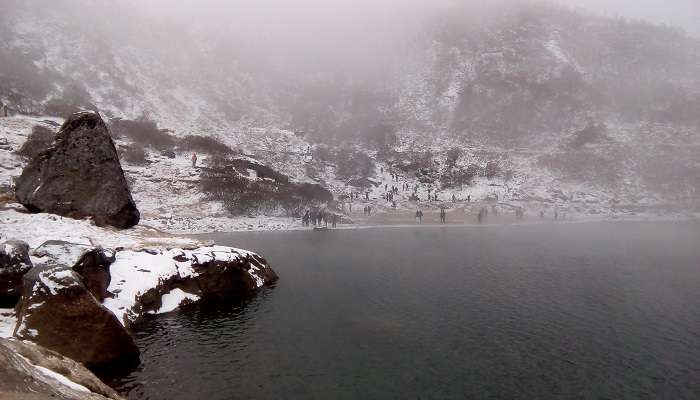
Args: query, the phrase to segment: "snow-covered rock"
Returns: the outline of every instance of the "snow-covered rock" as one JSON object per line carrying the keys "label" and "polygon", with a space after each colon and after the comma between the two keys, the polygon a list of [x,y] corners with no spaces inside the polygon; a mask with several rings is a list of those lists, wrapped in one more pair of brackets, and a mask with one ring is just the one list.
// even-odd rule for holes
{"label": "snow-covered rock", "polygon": [[108,290],[114,297],[105,299],[104,305],[118,316],[125,326],[129,326],[145,314],[173,311],[178,305],[191,303],[203,299],[213,299],[217,300],[246,297],[277,280],[277,276],[264,259],[257,254],[244,250],[221,246],[210,246],[193,249],[179,249],[117,252],[115,262],[110,266],[111,282]]}
{"label": "snow-covered rock", "polygon": [[98,301],[102,302],[107,295],[107,288],[110,282],[109,266],[114,260],[114,251],[79,243],[73,243],[57,240],[51,240],[44,243],[32,251],[32,258],[36,264],[57,265],[63,265],[70,266],[74,271],[78,273],[83,283]]}

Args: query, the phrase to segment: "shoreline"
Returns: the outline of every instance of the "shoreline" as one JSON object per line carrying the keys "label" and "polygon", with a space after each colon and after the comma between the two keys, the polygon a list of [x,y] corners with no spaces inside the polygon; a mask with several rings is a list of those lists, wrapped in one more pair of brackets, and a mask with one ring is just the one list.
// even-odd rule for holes
{"label": "shoreline", "polygon": [[[684,216],[645,216],[637,218],[598,218],[556,220],[550,219],[542,220],[533,218],[517,221],[504,222],[466,223],[447,223],[443,224],[430,222],[431,223],[373,224],[340,224],[335,228],[327,227],[327,231],[338,230],[342,231],[384,229],[429,228],[486,228],[499,227],[574,224],[609,223],[652,223],[656,222],[665,223],[700,222],[700,215],[686,215]],[[222,230],[204,232],[172,233],[174,236],[195,239],[200,236],[220,234],[243,234],[297,232],[301,231],[314,232],[314,226],[308,227],[299,225],[284,229],[255,229],[226,231]]]}

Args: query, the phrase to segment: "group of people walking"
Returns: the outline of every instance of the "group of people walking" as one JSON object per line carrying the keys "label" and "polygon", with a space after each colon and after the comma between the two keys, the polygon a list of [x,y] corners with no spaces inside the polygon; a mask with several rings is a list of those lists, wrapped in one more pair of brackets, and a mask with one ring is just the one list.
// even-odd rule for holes
{"label": "group of people walking", "polygon": [[330,221],[332,227],[335,228],[338,222],[338,215],[334,213],[327,212],[313,211],[306,210],[305,214],[302,217],[302,222],[303,226],[309,226],[312,224],[315,226],[322,226],[327,227]]}

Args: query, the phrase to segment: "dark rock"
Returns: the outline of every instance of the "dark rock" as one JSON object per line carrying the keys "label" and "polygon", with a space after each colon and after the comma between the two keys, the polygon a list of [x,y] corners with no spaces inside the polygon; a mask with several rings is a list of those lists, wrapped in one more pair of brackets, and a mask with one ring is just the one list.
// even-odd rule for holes
{"label": "dark rock", "polygon": [[[183,256],[191,262],[192,268],[197,274],[196,282],[203,298],[226,299],[226,298],[245,297],[252,295],[263,285],[268,285],[278,280],[278,276],[269,266],[264,258],[252,252],[245,252],[236,257],[221,257],[222,251],[213,250],[208,253],[204,252],[204,256],[196,253]],[[176,255],[175,259],[182,259],[183,255]]]}
{"label": "dark rock", "polygon": [[161,155],[170,159],[172,159],[176,158],[176,155],[174,151],[170,150],[163,150],[165,151],[161,151]]}
{"label": "dark rock", "polygon": [[0,244],[0,307],[14,307],[20,299],[22,292],[22,278],[32,267],[32,263],[29,256],[29,247],[27,243],[21,241],[11,240]]}
{"label": "dark rock", "polygon": [[89,367],[97,366],[114,361],[131,360],[138,358],[139,351],[131,337],[113,314],[98,302],[81,281],[78,275],[70,267],[59,265],[37,265],[23,277],[24,295],[17,307],[18,323],[14,333],[17,338],[29,340],[69,357]]}
{"label": "dark rock", "polygon": [[109,267],[115,260],[114,253],[108,250],[98,248],[94,248],[85,253],[72,268],[75,271],[80,275],[84,284],[87,288],[100,303],[108,296],[107,288],[110,286],[111,277]]}
{"label": "dark rock", "polygon": [[74,218],[92,217],[97,225],[109,225],[119,228],[128,228],[137,224],[140,216],[130,192],[114,145],[105,124],[96,112],[81,112],[72,115],[63,125],[55,138],[53,145],[47,150],[42,152],[31,160],[16,183],[16,196],[19,202],[33,212],[46,212]]}
{"label": "dark rock", "polygon": [[[111,399],[118,400],[123,399],[115,391],[107,386],[82,365],[55,352],[29,342],[23,342],[15,340],[0,339],[0,398],[5,400],[58,399],[81,399],[98,400]],[[68,385],[59,375],[76,385]]]}

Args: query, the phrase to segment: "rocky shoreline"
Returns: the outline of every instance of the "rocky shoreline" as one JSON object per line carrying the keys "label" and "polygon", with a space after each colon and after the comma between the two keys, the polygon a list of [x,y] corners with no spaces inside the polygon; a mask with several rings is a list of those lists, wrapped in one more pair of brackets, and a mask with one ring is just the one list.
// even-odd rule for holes
{"label": "rocky shoreline", "polygon": [[261,288],[279,279],[263,257],[249,251],[174,237],[143,227],[131,227],[138,223],[139,213],[132,199],[107,127],[96,112],[84,112],[72,115],[63,125],[51,147],[31,160],[18,180],[16,199],[23,206],[5,203],[23,229],[6,229],[0,236],[0,357],[0,398],[121,399],[89,371],[110,366],[138,363],[140,352],[132,337],[133,326],[148,315],[168,312],[199,301],[221,301],[252,296]]}

